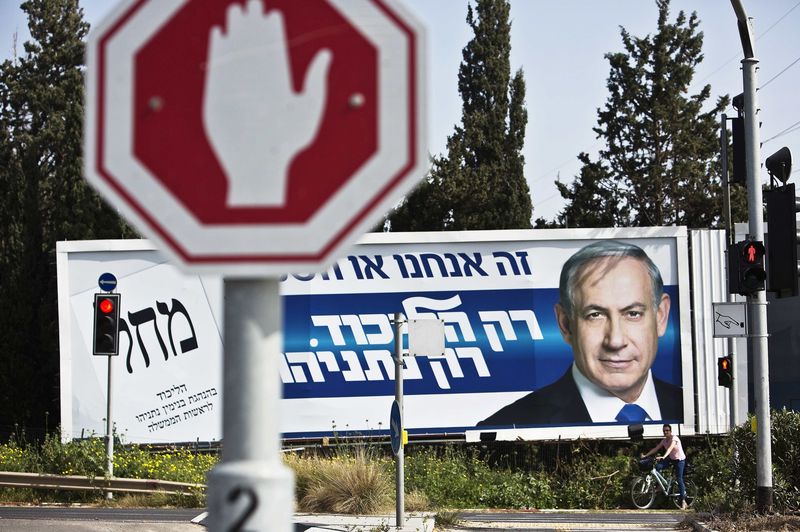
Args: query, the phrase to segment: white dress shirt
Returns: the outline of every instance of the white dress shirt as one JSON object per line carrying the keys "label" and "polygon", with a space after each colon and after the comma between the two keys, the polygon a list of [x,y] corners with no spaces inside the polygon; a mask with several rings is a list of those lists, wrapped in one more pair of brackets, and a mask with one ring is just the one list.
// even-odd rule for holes
{"label": "white dress shirt", "polygon": [[[573,362],[572,369],[572,375],[587,409],[593,422],[616,422],[616,417],[623,406],[628,403],[593,383],[581,373]],[[648,416],[647,421],[658,420],[662,419],[651,371],[648,371],[647,380],[639,397],[634,403],[644,409]]]}

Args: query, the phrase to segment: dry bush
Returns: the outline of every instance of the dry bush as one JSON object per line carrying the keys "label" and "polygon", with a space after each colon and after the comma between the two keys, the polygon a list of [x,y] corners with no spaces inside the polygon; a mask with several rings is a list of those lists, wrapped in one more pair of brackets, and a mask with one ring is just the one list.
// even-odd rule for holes
{"label": "dry bush", "polygon": [[426,494],[420,490],[413,490],[410,492],[405,494],[404,499],[405,510],[409,512],[421,512],[430,510],[431,507],[430,502]]}
{"label": "dry bush", "polygon": [[288,459],[287,464],[295,470],[299,510],[309,512],[325,512],[355,514],[372,514],[390,507],[392,491],[392,485],[385,464],[366,449],[358,448],[351,453],[339,455],[331,459],[314,458]]}

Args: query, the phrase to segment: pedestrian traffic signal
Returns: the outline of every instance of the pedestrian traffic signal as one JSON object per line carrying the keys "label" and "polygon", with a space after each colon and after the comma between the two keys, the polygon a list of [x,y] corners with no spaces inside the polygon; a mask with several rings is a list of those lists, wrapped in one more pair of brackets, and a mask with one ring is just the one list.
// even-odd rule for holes
{"label": "pedestrian traffic signal", "polygon": [[732,360],[730,356],[726,356],[718,359],[718,382],[719,386],[730,388],[733,382],[733,371]]}
{"label": "pedestrian traffic signal", "polygon": [[766,273],[764,266],[765,249],[762,242],[753,240],[744,240],[728,246],[729,292],[749,296],[765,289]]}
{"label": "pedestrian traffic signal", "polygon": [[95,294],[94,301],[94,325],[93,354],[110,356],[118,354],[119,316],[120,294]]}
{"label": "pedestrian traffic signal", "polygon": [[798,260],[797,247],[798,241],[796,216],[798,204],[795,194],[795,184],[791,184],[780,187],[774,187],[770,190],[765,192],[767,208],[768,258],[768,290],[776,293],[777,297],[792,297],[798,295]]}

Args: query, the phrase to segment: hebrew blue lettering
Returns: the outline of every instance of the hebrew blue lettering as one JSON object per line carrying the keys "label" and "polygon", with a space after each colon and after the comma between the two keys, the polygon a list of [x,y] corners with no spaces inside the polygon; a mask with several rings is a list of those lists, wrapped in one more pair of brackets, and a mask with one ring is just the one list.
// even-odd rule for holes
{"label": "hebrew blue lettering", "polygon": [[420,255],[420,258],[423,264],[426,275],[430,278],[435,277],[434,273],[431,268],[431,261],[435,262],[438,266],[439,272],[442,277],[447,277],[447,270],[444,261],[441,257],[436,254],[430,253],[425,253]]}
{"label": "hebrew blue lettering", "polygon": [[498,270],[501,275],[506,275],[506,267],[500,259],[504,259],[508,261],[508,265],[509,264],[514,275],[519,275],[520,272],[518,266],[514,257],[511,253],[504,251],[497,251],[492,253],[495,258]]}
{"label": "hebrew blue lettering", "polygon": [[488,276],[487,272],[481,268],[481,265],[483,258],[480,253],[472,253],[474,258],[470,258],[467,253],[459,253],[458,255],[464,262],[464,268],[463,268],[465,276],[472,276],[474,271],[476,275],[484,276]]}
{"label": "hebrew blue lettering", "polygon": [[520,250],[514,253],[519,259],[519,263],[521,264],[523,273],[526,275],[531,275],[531,271],[530,266],[528,262],[528,252],[524,250]]}
{"label": "hebrew blue lettering", "polygon": [[451,253],[447,253],[444,255],[445,259],[449,260],[452,268],[452,272],[448,272],[450,277],[461,277],[462,273],[457,257]]}
{"label": "hebrew blue lettering", "polygon": [[378,275],[381,279],[389,279],[389,277],[383,270],[383,257],[379,255],[374,255],[374,260],[364,254],[358,257],[364,263],[365,267],[364,272],[367,279],[375,279],[374,275]]}

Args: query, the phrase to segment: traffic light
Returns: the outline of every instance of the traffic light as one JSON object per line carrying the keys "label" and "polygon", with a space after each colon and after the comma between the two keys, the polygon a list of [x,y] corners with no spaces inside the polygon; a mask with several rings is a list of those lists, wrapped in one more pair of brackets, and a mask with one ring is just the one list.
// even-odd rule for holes
{"label": "traffic light", "polygon": [[777,297],[792,297],[798,295],[798,267],[796,214],[798,210],[794,183],[780,187],[774,187],[766,193],[768,233],[768,290],[776,293]]}
{"label": "traffic light", "polygon": [[729,292],[749,296],[765,289],[766,273],[764,266],[764,259],[765,249],[762,242],[753,240],[744,240],[728,246]]}
{"label": "traffic light", "polygon": [[733,155],[732,174],[729,183],[746,186],[746,145],[744,123],[744,119],[740,117],[731,119],[732,125],[732,151]]}
{"label": "traffic light", "polygon": [[725,356],[718,359],[718,382],[719,386],[730,388],[733,382],[733,371],[732,360],[730,356]]}
{"label": "traffic light", "polygon": [[118,355],[119,317],[120,294],[95,294],[94,301],[94,330],[93,355]]}

